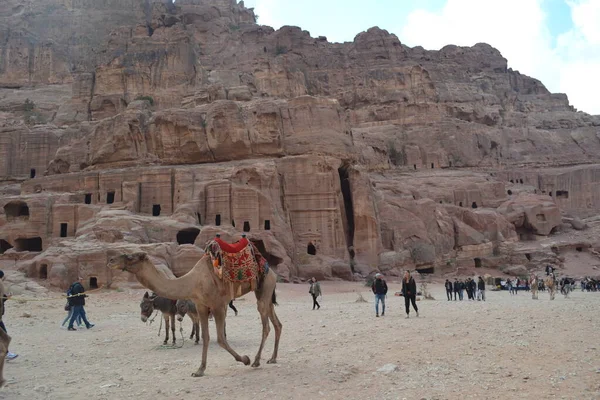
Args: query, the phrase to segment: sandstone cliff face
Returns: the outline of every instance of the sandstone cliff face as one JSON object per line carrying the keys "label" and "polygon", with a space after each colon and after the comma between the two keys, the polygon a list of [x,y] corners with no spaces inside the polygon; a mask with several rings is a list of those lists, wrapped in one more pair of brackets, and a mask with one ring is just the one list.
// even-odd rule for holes
{"label": "sandstone cliff face", "polygon": [[564,94],[550,94],[541,82],[508,69],[502,54],[485,43],[468,48],[449,45],[437,52],[405,47],[396,36],[376,27],[358,34],[353,42],[337,44],[289,25],[278,30],[256,24],[253,11],[234,0],[77,0],[7,0],[0,5],[0,258],[11,259],[28,274],[64,286],[79,273],[98,286],[126,279],[105,268],[107,248],[146,249],[162,267],[180,277],[201,257],[204,244],[217,233],[234,241],[245,231],[284,280],[310,277],[351,279],[378,270],[399,276],[404,268],[445,272],[468,266],[502,267],[523,261],[514,254],[520,241],[529,241],[565,229],[560,212],[586,217],[600,212],[596,169],[600,151],[600,118],[575,111]]}

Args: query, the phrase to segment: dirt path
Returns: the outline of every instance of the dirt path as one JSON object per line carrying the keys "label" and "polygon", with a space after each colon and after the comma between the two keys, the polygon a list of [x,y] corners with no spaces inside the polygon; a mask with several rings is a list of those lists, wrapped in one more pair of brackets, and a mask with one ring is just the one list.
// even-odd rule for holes
{"label": "dirt path", "polygon": [[[216,344],[214,325],[211,321],[211,344],[206,378],[193,378],[189,375],[199,366],[202,349],[186,339],[182,349],[161,349],[162,338],[157,338],[158,318],[150,328],[139,320],[139,304],[143,290],[94,294],[88,301],[87,312],[96,327],[71,333],[58,327],[65,315],[62,301],[27,303],[8,302],[5,321],[14,339],[11,350],[21,355],[7,364],[4,373],[9,385],[0,391],[0,399],[220,399],[513,399],[547,399],[551,398],[590,399],[600,398],[600,346],[598,342],[600,293],[574,292],[568,300],[559,295],[550,303],[547,293],[541,293],[539,301],[532,301],[526,292],[512,297],[506,292],[488,292],[488,302],[447,302],[441,285],[430,286],[437,301],[420,301],[421,318],[404,319],[403,298],[389,296],[386,317],[374,319],[373,300],[368,290],[359,284],[337,284],[325,282],[322,286],[325,294],[320,311],[311,311],[307,285],[278,285],[279,305],[277,311],[284,325],[278,365],[266,365],[272,350],[272,333],[263,355],[263,364],[258,370],[236,364],[232,357]],[[247,296],[246,300],[235,302],[241,314],[236,318],[230,311],[228,321],[228,337],[235,350],[252,358],[259,345],[260,324],[253,297]],[[387,364],[396,364],[399,370],[387,374],[376,371]],[[354,303],[358,295],[351,290],[361,290],[369,303]],[[192,325],[186,319],[184,329],[188,336]],[[391,284],[390,293],[399,290],[399,285]],[[30,318],[20,317],[25,313],[31,314]]]}

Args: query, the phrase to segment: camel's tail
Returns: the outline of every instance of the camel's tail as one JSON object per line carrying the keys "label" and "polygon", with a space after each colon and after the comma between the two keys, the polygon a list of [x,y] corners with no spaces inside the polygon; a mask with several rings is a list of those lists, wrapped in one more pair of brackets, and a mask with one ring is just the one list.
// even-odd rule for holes
{"label": "camel's tail", "polygon": [[275,290],[273,290],[272,297],[272,304],[274,305],[278,305],[277,301],[276,300],[276,294]]}

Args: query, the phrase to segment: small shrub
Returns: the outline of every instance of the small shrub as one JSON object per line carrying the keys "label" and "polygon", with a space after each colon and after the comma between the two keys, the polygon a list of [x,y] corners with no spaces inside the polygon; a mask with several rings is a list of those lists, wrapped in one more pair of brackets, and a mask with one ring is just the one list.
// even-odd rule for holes
{"label": "small shrub", "polygon": [[154,99],[150,96],[139,96],[134,100],[148,101],[152,107],[154,104]]}
{"label": "small shrub", "polygon": [[207,126],[207,122],[205,118],[204,117],[201,121],[201,126],[204,128],[208,127]]}
{"label": "small shrub", "polygon": [[372,287],[373,284],[375,279],[374,276],[373,277],[369,277],[365,282],[365,287],[370,287],[368,288]]}
{"label": "small shrub", "polygon": [[231,31],[238,31],[240,28],[240,26],[238,25],[230,24],[229,27]]}

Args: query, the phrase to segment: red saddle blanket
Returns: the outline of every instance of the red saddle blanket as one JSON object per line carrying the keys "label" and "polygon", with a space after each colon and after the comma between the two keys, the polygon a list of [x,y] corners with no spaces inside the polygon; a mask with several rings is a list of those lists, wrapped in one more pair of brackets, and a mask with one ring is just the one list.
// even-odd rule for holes
{"label": "red saddle blanket", "polygon": [[218,248],[210,245],[208,247],[212,258],[219,260],[218,264],[222,269],[222,278],[231,283],[240,283],[251,282],[254,286],[260,276],[268,271],[268,265],[254,244],[243,238],[238,242],[231,244],[224,241],[219,238],[215,238],[214,243],[218,244]]}

